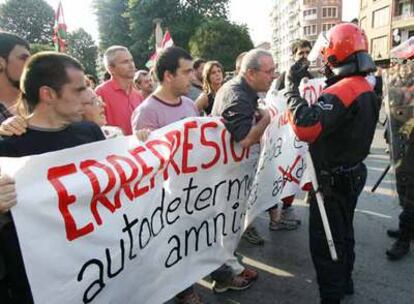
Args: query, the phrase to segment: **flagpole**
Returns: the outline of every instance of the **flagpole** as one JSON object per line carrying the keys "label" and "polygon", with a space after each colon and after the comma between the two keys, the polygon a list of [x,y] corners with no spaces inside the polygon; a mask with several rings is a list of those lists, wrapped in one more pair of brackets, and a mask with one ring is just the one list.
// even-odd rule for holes
{"label": "flagpole", "polygon": [[315,190],[316,199],[320,213],[328,245],[331,257],[333,261],[337,261],[338,258],[330,227],[325,208],[322,194],[319,190],[318,182],[316,177],[316,173],[311,156],[309,150],[307,153],[307,164],[311,177],[313,187]]}

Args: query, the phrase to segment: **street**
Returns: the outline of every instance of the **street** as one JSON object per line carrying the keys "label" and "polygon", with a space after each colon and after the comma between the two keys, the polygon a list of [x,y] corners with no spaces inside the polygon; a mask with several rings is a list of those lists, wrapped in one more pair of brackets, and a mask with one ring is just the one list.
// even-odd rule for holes
{"label": "street", "polygon": [[[400,209],[395,195],[392,170],[388,173],[375,193],[371,193],[371,189],[389,162],[389,155],[385,153],[385,143],[383,137],[383,128],[379,125],[371,149],[371,153],[365,162],[368,168],[368,178],[366,186],[359,200],[355,216],[356,260],[354,272],[355,295],[346,297],[343,303],[368,304],[378,303],[385,304],[414,304],[413,280],[414,256],[413,251],[401,261],[395,262],[390,262],[386,259],[385,250],[392,244],[392,240],[386,234],[387,228],[396,228],[398,224],[398,216]],[[308,208],[302,199],[297,199],[294,204],[296,210],[302,217],[302,224],[297,231],[269,231],[268,226],[269,222],[267,214],[263,213],[253,223],[266,241],[264,246],[257,247],[249,244],[245,241],[241,241],[238,252],[243,255],[243,261],[246,265],[259,271],[259,279],[250,289],[243,291],[230,291],[223,294],[214,294],[211,289],[211,283],[208,278],[200,282],[197,287],[205,303],[242,304],[258,303],[263,304],[271,303],[292,304],[319,303],[318,290],[315,273],[311,260],[308,243]]]}

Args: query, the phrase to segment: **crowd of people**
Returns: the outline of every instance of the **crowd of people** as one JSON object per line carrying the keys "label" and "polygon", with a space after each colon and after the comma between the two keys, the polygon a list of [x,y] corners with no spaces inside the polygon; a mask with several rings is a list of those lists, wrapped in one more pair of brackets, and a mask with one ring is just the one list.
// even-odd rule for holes
{"label": "crowd of people", "polygon": [[[296,41],[292,47],[293,66],[278,78],[276,66],[270,53],[264,50],[254,49],[240,54],[235,62],[236,69],[231,79],[226,79],[223,67],[218,61],[194,58],[184,49],[172,46],[161,51],[152,70],[137,70],[132,55],[125,46],[111,46],[104,52],[104,64],[110,78],[100,84],[93,75],[85,75],[83,67],[76,59],[62,53],[44,52],[30,56],[29,43],[17,36],[3,31],[0,35],[0,156],[17,157],[55,151],[113,137],[134,135],[144,142],[151,132],[187,117],[205,116],[221,116],[227,129],[243,148],[258,144],[270,121],[270,113],[259,101],[259,95],[267,92],[271,87],[282,90],[287,100],[292,126],[300,139],[309,143],[320,187],[326,202],[326,209],[338,255],[338,261],[333,261],[330,256],[314,194],[309,195],[310,211],[310,248],[320,290],[321,303],[340,303],[343,297],[354,293],[352,273],[355,258],[354,247],[353,217],[358,197],[365,184],[367,171],[363,161],[368,154],[378,118],[380,104],[372,86],[364,77],[376,70],[368,51],[366,36],[356,25],[345,23],[334,27],[328,33],[329,42],[322,51],[327,81],[327,87],[314,105],[309,106],[299,93],[300,80],[310,77],[308,56],[312,47],[308,41]],[[0,297],[3,303],[33,303],[10,210],[17,203],[14,180],[2,174],[0,178]],[[258,272],[241,264],[236,254],[212,273],[213,289],[217,293],[248,288],[258,280]],[[269,229],[274,230],[294,230],[301,222],[294,212],[291,199],[277,204],[269,210]],[[201,304],[202,300],[191,286],[174,297],[177,303],[190,304]],[[252,225],[246,229],[243,238],[255,245],[260,245],[265,242]]]}

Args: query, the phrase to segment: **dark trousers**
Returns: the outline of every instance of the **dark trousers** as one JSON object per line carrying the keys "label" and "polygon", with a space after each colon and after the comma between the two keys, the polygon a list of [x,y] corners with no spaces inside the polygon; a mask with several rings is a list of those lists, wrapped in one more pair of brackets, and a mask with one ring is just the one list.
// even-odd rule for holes
{"label": "dark trousers", "polygon": [[[0,230],[0,251],[2,254],[5,262],[6,272],[6,276],[0,283],[0,303],[6,302],[4,303],[21,304],[32,304],[33,302],[29,283],[27,278],[19,245],[15,228],[13,223],[9,223]],[[11,298],[8,303],[5,299],[8,299],[10,294]]]}
{"label": "dark trousers", "polygon": [[365,165],[361,163],[356,169],[349,172],[343,172],[332,174],[330,173],[323,177],[319,174],[318,178],[322,191],[327,215],[338,257],[338,261],[333,261],[330,254],[318,206],[314,195],[310,195],[310,214],[309,229],[310,249],[312,258],[317,275],[317,279],[321,298],[332,299],[340,299],[344,294],[345,283],[352,278],[353,267],[355,259],[354,246],[355,244],[353,223],[354,213],[358,198],[365,184],[367,173]]}
{"label": "dark trousers", "polygon": [[402,207],[402,211],[399,217],[399,228],[401,233],[399,239],[407,241],[414,238],[414,174],[412,171],[408,172],[400,172],[398,169],[396,173],[397,181],[397,190],[399,198],[400,203]]}

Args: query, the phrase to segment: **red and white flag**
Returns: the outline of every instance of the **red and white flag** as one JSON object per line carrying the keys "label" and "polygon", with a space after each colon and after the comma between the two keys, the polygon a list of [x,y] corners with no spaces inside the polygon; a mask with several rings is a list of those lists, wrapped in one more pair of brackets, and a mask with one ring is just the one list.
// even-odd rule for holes
{"label": "red and white flag", "polygon": [[165,34],[161,43],[161,49],[164,49],[170,47],[174,45],[174,43],[171,36],[169,31],[167,30]]}
{"label": "red and white flag", "polygon": [[161,46],[152,54],[150,58],[145,65],[146,65],[146,67],[150,69],[154,66],[160,52],[164,49],[169,47],[174,46],[174,43],[171,36],[170,32],[167,30],[165,33],[161,43]]}
{"label": "red and white flag", "polygon": [[60,0],[57,10],[55,14],[55,23],[54,28],[53,41],[55,46],[55,50],[59,52],[65,52],[65,51],[67,47],[67,27],[64,19],[63,8],[61,1]]}

